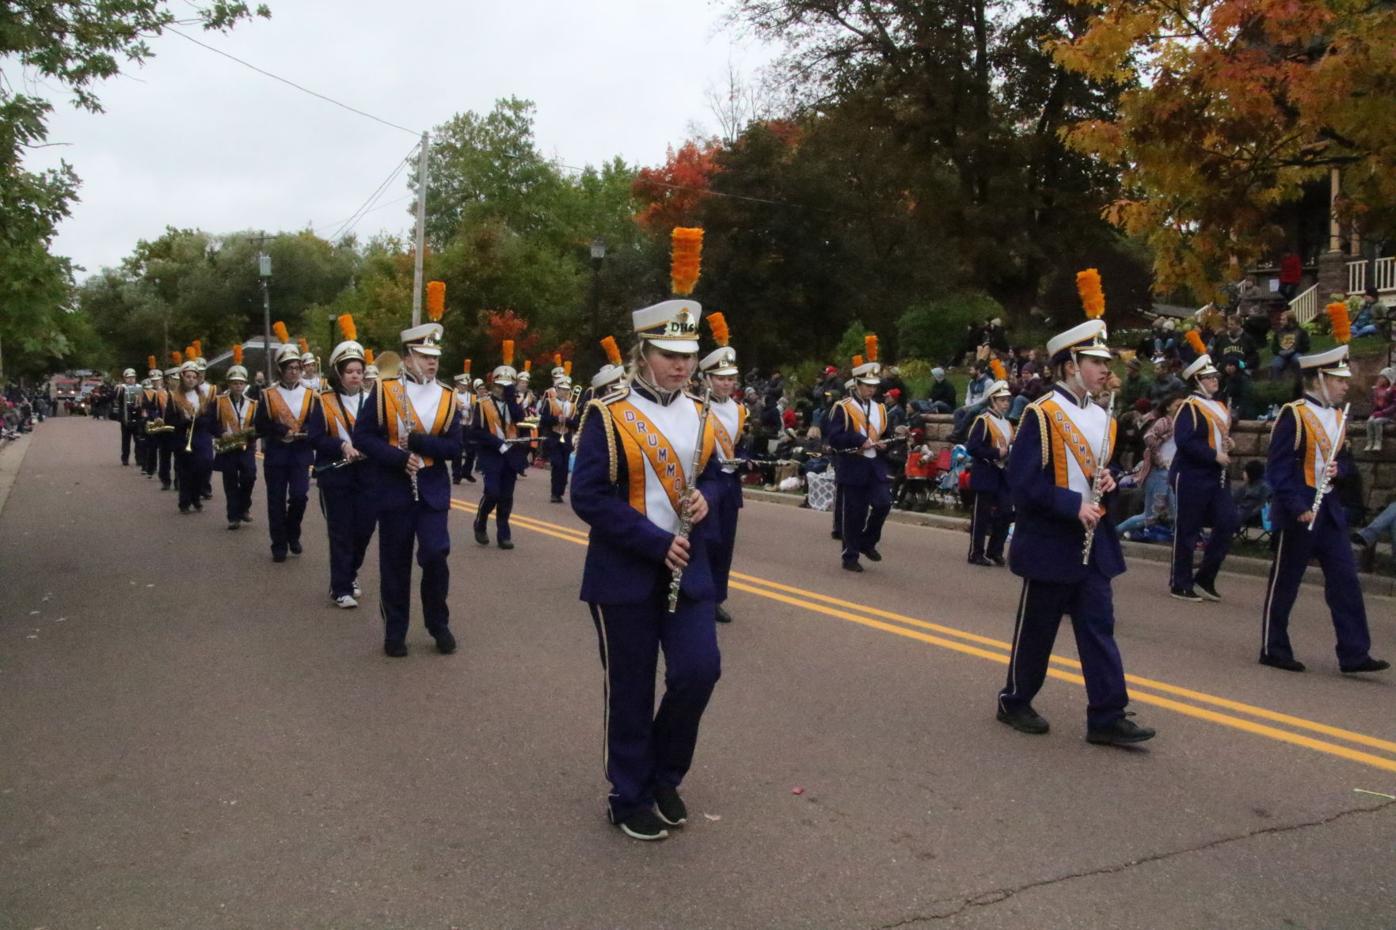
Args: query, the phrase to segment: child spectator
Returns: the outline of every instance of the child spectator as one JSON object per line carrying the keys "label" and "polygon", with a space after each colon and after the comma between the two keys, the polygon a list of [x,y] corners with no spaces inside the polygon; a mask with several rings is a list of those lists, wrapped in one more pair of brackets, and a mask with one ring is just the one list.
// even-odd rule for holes
{"label": "child spectator", "polygon": [[1382,369],[1375,380],[1372,392],[1373,409],[1366,425],[1367,433],[1367,444],[1364,451],[1381,451],[1383,444],[1383,433],[1385,425],[1396,418],[1396,367],[1388,367]]}
{"label": "child spectator", "polygon": [[1271,489],[1264,479],[1265,463],[1259,460],[1253,460],[1246,463],[1244,470],[1244,483],[1233,490],[1233,498],[1237,507],[1239,527],[1260,527],[1262,523],[1262,510],[1271,498]]}

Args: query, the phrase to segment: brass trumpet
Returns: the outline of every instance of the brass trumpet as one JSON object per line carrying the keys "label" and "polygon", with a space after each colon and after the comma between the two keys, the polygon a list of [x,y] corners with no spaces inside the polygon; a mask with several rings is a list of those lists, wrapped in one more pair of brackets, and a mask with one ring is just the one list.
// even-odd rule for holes
{"label": "brass trumpet", "polygon": [[157,417],[151,419],[146,427],[146,434],[160,434],[172,432],[176,429],[174,426],[166,424],[163,418]]}
{"label": "brass trumpet", "polygon": [[245,451],[255,436],[255,431],[250,429],[244,429],[217,437],[214,442],[215,452],[219,454],[235,451]]}

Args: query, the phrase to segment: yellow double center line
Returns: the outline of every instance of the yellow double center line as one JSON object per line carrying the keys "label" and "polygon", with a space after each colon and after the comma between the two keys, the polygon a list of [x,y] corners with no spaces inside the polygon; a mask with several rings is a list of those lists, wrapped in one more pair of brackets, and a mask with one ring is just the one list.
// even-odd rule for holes
{"label": "yellow double center line", "polygon": [[[1126,675],[1132,699],[1226,727],[1335,756],[1396,773],[1396,742],[1144,677]],[[1007,665],[1011,643],[944,625],[733,571],[728,587],[777,602],[960,653]],[[514,513],[510,523],[572,544],[587,545],[587,535],[580,530]],[[1048,673],[1049,677],[1085,686],[1079,661],[1053,655]],[[452,498],[452,508],[474,515],[477,506]],[[1380,755],[1354,746],[1391,754]]]}

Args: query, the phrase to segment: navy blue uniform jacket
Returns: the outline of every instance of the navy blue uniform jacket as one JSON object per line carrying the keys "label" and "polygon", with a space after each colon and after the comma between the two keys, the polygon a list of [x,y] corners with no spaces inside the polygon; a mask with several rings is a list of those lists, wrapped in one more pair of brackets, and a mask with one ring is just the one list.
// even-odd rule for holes
{"label": "navy blue uniform jacket", "polygon": [[[379,507],[404,507],[412,504],[411,482],[405,468],[410,452],[432,459],[432,464],[416,474],[420,505],[432,511],[445,511],[450,507],[451,483],[447,462],[460,454],[462,449],[462,429],[458,409],[449,419],[441,435],[409,432],[407,451],[389,443],[386,425],[379,422],[380,393],[384,382],[380,381],[369,394],[352,431],[354,446],[368,457],[372,466],[369,481]],[[443,385],[444,393],[440,403],[451,403],[455,394]]]}
{"label": "navy blue uniform jacket", "polygon": [[[855,429],[841,403],[830,414],[827,431],[827,444],[839,453],[836,457],[836,482],[841,485],[866,486],[890,481],[887,463],[880,449],[872,459],[850,450],[858,450],[868,438],[866,434]],[[884,430],[890,430],[890,425],[884,424]]]}
{"label": "navy blue uniform jacket", "polygon": [[1000,450],[995,441],[996,437],[995,428],[988,422],[986,416],[982,415],[975,420],[966,442],[966,450],[973,461],[970,473],[970,489],[976,492],[996,493],[1008,489],[1004,468],[1005,460],[1000,457]]}
{"label": "navy blue uniform jacket", "polygon": [[[1276,420],[1267,455],[1266,480],[1272,488],[1272,524],[1278,527],[1291,523],[1311,509],[1316,489],[1308,485],[1305,476],[1303,459],[1306,443],[1301,441],[1296,449],[1296,437],[1302,439],[1299,417],[1293,405],[1286,405]],[[1335,523],[1345,529],[1347,520],[1339,501],[1335,486],[1324,499],[1318,518]],[[1348,479],[1355,472],[1355,463],[1346,448],[1335,455],[1338,467],[1336,482]]]}

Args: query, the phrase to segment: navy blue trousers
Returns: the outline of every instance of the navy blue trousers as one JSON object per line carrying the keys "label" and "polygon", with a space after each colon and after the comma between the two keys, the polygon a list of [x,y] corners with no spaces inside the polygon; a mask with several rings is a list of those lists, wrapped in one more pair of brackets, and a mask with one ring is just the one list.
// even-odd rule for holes
{"label": "navy blue trousers", "polygon": [[1061,583],[1025,579],[1015,629],[1006,685],[999,695],[999,706],[1007,711],[1030,704],[1044,683],[1055,638],[1063,615],[1070,615],[1087,691],[1087,724],[1092,728],[1106,726],[1123,716],[1128,699],[1121,657],[1114,639],[1113,597],[1110,580],[1092,568],[1081,582]]}
{"label": "navy blue trousers", "polygon": [[211,463],[203,459],[196,453],[185,453],[181,450],[177,455],[175,463],[179,477],[178,503],[181,510],[202,506],[202,489],[211,476]]}
{"label": "navy blue trousers", "polygon": [[429,510],[420,502],[410,502],[402,505],[381,508],[377,511],[380,570],[380,612],[385,622],[385,643],[403,642],[408,631],[411,601],[411,579],[414,542],[417,562],[421,569],[420,592],[424,624],[428,632],[435,634],[448,628],[449,552],[448,510]]}
{"label": "navy blue trousers", "polygon": [[1284,659],[1294,658],[1288,632],[1289,618],[1309,559],[1317,558],[1324,575],[1324,594],[1336,636],[1336,653],[1341,668],[1350,668],[1369,657],[1370,637],[1363,598],[1345,522],[1327,519],[1327,507],[1334,505],[1325,503],[1325,510],[1312,532],[1303,524],[1291,521],[1280,530],[1270,573],[1263,613],[1261,654]]}
{"label": "navy blue trousers", "polygon": [[842,557],[845,562],[857,561],[860,554],[876,548],[880,541],[882,529],[891,507],[890,483],[878,481],[870,485],[843,485],[839,487],[843,550]]}
{"label": "navy blue trousers", "polygon": [[496,457],[484,467],[484,487],[474,524],[476,529],[485,530],[491,512],[495,512],[497,539],[504,541],[512,540],[509,521],[518,474],[508,459]]}
{"label": "navy blue trousers", "polygon": [[461,455],[451,461],[452,481],[457,482],[464,478],[472,478],[476,460],[476,453],[473,445],[466,444]]}
{"label": "navy blue trousers", "polygon": [[167,488],[171,485],[173,449],[172,442],[168,434],[159,434],[153,441],[155,461],[155,469],[163,487]]}
{"label": "navy blue trousers", "polygon": [[842,486],[836,483],[832,505],[832,532],[833,538],[842,539]]}
{"label": "navy blue trousers", "polygon": [[138,465],[143,463],[143,451],[144,439],[130,424],[122,423],[120,427],[121,435],[121,452],[120,459],[123,466],[128,465],[130,458],[133,440],[136,446],[136,457]]}
{"label": "navy blue trousers", "polygon": [[304,466],[284,466],[264,464],[264,479],[266,487],[269,532],[273,554],[285,554],[290,542],[300,542],[302,519],[307,505],[309,489],[309,469]]}
{"label": "navy blue trousers", "polygon": [[[330,567],[330,598],[353,594],[353,584],[362,565],[376,525],[376,507],[359,487],[326,487],[322,485],[319,489],[320,506],[326,521]],[[360,468],[364,465],[353,465],[348,468]]]}
{"label": "navy blue trousers", "polygon": [[252,492],[256,482],[256,464],[254,454],[250,451],[232,456],[225,456],[221,463],[223,488],[225,495],[227,519],[229,523],[239,522],[244,514],[250,514]]}
{"label": "navy blue trousers", "polygon": [[708,548],[716,604],[724,603],[728,597],[728,583],[734,556],[735,544],[741,500],[740,482],[738,476],[723,473],[722,482],[723,492],[717,501],[709,518],[716,518],[717,533],[715,539],[709,543]]}
{"label": "navy blue trousers", "polygon": [[[653,806],[655,786],[678,787],[691,766],[702,716],[720,674],[720,655],[717,642],[714,603],[681,598],[674,614],[667,613],[667,584],[657,585],[650,599],[636,604],[591,604],[605,678],[604,769],[612,787],[609,798],[612,820],[619,821]],[[661,649],[665,664],[665,691],[655,712],[656,669]]]}
{"label": "navy blue trousers", "polygon": [[[1216,480],[1185,479],[1181,473],[1172,476],[1176,503],[1175,527],[1170,584],[1175,588],[1191,588],[1195,581],[1211,587],[1229,550],[1238,527],[1238,518],[1235,505],[1229,489]],[[1194,549],[1204,526],[1211,526],[1213,530],[1194,576]]]}
{"label": "navy blue trousers", "polygon": [[1004,555],[1004,547],[1014,516],[1010,497],[1005,493],[982,491],[975,492],[971,518],[969,559],[983,558],[1002,559]]}
{"label": "navy blue trousers", "polygon": [[566,440],[556,439],[551,444],[546,453],[550,469],[552,497],[561,497],[565,492],[569,475],[570,457],[573,448],[570,437]]}

